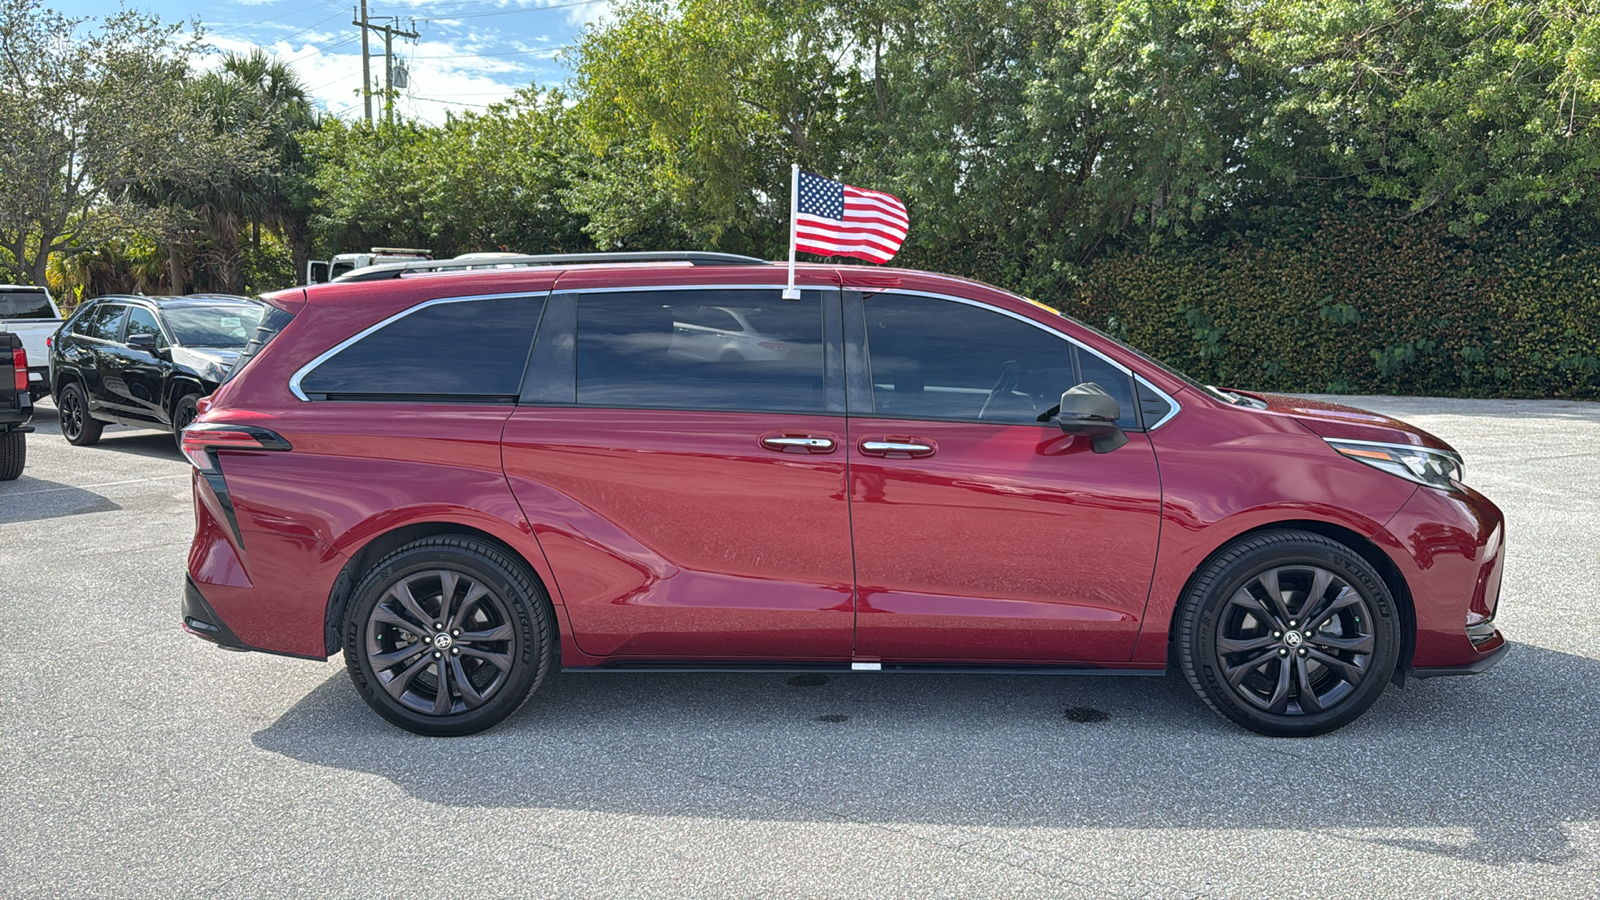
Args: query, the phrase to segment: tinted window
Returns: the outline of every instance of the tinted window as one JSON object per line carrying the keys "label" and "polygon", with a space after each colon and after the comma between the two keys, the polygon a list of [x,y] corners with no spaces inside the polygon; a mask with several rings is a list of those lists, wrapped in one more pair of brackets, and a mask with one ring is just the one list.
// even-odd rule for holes
{"label": "tinted window", "polygon": [[1128,376],[1094,355],[1079,351],[1070,341],[1028,323],[988,309],[938,299],[883,293],[864,298],[875,414],[903,418],[970,419],[1000,423],[1035,424],[1058,404],[1063,391],[1088,380],[1098,384],[1120,402],[1123,428],[1137,427]]}
{"label": "tinted window", "polygon": [[435,301],[418,307],[347,346],[304,376],[299,385],[307,397],[334,399],[443,396],[455,398],[514,399],[519,390],[532,340],[543,306],[543,297],[526,296],[467,300]]}
{"label": "tinted window", "polygon": [[138,307],[131,307],[122,341],[126,343],[134,336],[140,334],[148,334],[156,336],[157,340],[156,344],[158,348],[165,346],[166,342],[152,312],[146,309]]}
{"label": "tinted window", "polygon": [[116,342],[119,336],[122,320],[126,307],[119,304],[100,304],[88,311],[77,319],[73,331],[87,337]]}
{"label": "tinted window", "polygon": [[580,298],[577,335],[577,402],[585,405],[720,410],[822,411],[824,374],[821,300],[819,294],[807,291],[803,300],[785,302],[775,290],[677,291],[590,294]]}
{"label": "tinted window", "polygon": [[177,342],[184,347],[241,348],[247,344],[266,310],[259,304],[227,304],[215,306],[190,306],[170,307],[165,310],[165,316]]}
{"label": "tinted window", "polygon": [[50,319],[56,317],[44,289],[18,290],[0,291],[0,319]]}

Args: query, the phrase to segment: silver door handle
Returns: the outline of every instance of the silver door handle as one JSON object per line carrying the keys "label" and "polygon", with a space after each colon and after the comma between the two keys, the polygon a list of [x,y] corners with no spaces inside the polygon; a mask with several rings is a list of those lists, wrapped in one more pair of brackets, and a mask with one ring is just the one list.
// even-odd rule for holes
{"label": "silver door handle", "polygon": [[761,437],[760,442],[766,448],[782,451],[787,448],[801,448],[813,453],[830,452],[836,447],[836,443],[832,438],[813,436],[785,436],[773,435]]}
{"label": "silver door handle", "polygon": [[868,440],[861,442],[860,447],[863,452],[875,454],[880,454],[892,452],[919,453],[931,453],[934,448],[928,444],[912,442],[888,441],[876,441]]}

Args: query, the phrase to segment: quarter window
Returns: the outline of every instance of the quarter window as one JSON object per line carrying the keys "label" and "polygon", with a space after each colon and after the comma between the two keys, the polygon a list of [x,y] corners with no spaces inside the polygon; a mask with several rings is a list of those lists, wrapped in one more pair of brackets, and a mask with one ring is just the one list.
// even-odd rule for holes
{"label": "quarter window", "polygon": [[338,351],[300,378],[299,388],[308,398],[345,400],[419,398],[457,399],[510,402],[518,395],[532,341],[544,305],[540,295],[430,301],[378,327]]}
{"label": "quarter window", "polygon": [[1121,413],[1119,424],[1127,430],[1139,427],[1129,376],[1108,362],[1051,332],[995,311],[946,300],[881,292],[864,298],[875,415],[899,418],[972,420],[1010,424],[1038,424],[1057,405],[1063,392],[1086,381],[1096,383],[1118,400]]}
{"label": "quarter window", "polygon": [[777,290],[674,291],[597,293],[580,297],[577,333],[577,402],[582,405],[707,410],[822,412],[824,375],[821,294],[807,290],[800,301],[784,301]]}

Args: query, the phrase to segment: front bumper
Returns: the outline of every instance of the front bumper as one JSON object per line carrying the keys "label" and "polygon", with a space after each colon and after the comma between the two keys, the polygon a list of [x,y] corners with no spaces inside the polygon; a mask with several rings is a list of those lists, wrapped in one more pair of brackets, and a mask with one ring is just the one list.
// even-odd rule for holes
{"label": "front bumper", "polygon": [[1499,641],[1498,645],[1475,660],[1464,665],[1439,667],[1415,668],[1411,671],[1411,677],[1424,678],[1479,674],[1491,668],[1500,662],[1512,646],[1495,630],[1494,639]]}

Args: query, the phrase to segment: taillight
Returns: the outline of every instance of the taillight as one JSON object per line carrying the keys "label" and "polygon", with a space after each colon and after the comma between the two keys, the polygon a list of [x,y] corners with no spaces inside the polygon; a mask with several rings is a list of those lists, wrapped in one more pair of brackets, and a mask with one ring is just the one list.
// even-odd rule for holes
{"label": "taillight", "polygon": [[25,349],[19,346],[13,349],[14,373],[14,387],[17,392],[26,392],[29,388],[27,356]]}
{"label": "taillight", "polygon": [[195,467],[203,472],[217,471],[215,452],[227,449],[256,451],[287,451],[291,449],[289,442],[271,430],[255,426],[217,423],[196,423],[184,429],[182,444],[183,453]]}

